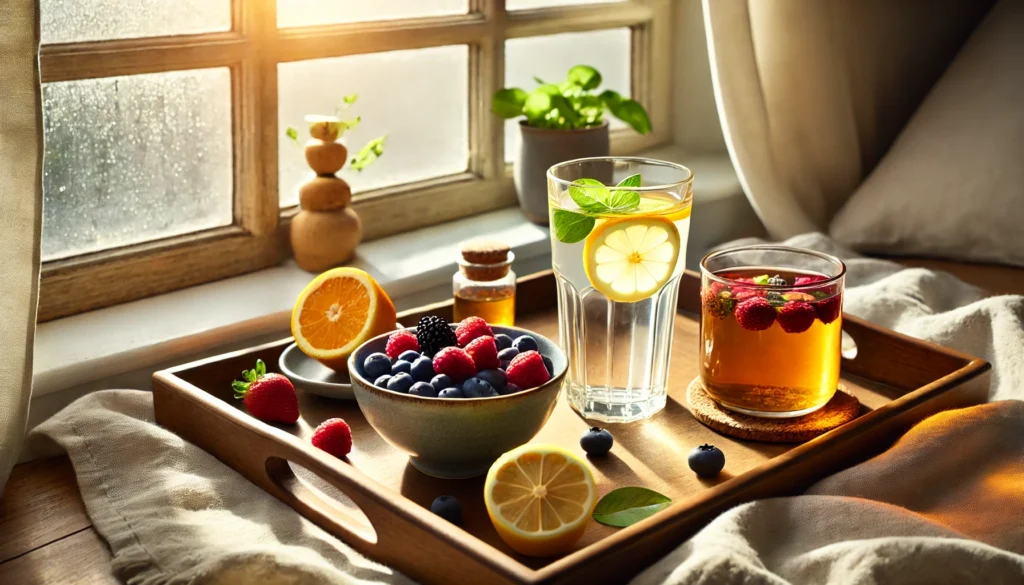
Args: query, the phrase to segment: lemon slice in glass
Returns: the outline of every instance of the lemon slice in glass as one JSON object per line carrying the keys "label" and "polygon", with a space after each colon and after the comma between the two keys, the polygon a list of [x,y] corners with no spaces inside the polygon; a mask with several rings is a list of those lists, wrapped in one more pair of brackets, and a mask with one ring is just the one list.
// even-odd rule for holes
{"label": "lemon slice in glass", "polygon": [[672,276],[676,267],[680,249],[679,233],[673,222],[663,216],[634,216],[600,222],[586,238],[583,254],[585,271],[593,287],[613,301],[622,302],[636,302],[647,298],[660,290]]}

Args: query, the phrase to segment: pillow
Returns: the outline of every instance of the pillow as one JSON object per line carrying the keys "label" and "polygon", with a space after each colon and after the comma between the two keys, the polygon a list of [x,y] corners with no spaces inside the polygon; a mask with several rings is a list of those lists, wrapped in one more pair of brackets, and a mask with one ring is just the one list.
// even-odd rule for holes
{"label": "pillow", "polygon": [[834,238],[861,251],[893,255],[916,255],[1024,266],[1024,32],[1024,1],[1001,0],[988,14],[920,106],[882,160],[834,218],[829,231]]}

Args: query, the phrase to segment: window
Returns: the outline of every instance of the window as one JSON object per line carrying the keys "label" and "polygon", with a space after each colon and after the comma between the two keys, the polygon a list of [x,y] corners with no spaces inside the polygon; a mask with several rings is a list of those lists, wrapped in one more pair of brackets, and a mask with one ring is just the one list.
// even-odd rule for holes
{"label": "window", "polygon": [[613,123],[613,152],[631,153],[669,139],[670,0],[177,0],[40,0],[45,153],[44,168],[43,276],[39,320],[46,320],[267,267],[287,258],[287,225],[295,210],[297,185],[309,174],[301,150],[284,137],[283,128],[301,124],[304,114],[330,112],[343,94],[358,93],[363,124],[348,136],[351,145],[387,132],[386,156],[363,174],[347,173],[367,240],[513,204],[515,200],[506,167],[514,135],[489,110],[491,93],[507,84],[530,86],[531,75],[558,77],[577,61],[593,64],[605,74],[606,84],[643,102],[651,114],[656,131],[644,137]]}

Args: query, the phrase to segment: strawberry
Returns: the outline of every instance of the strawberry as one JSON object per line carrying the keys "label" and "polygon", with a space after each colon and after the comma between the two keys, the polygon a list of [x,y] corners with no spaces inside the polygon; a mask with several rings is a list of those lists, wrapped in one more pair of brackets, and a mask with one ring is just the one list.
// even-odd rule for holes
{"label": "strawberry", "polygon": [[550,379],[550,375],[544,363],[543,358],[537,351],[532,350],[517,355],[510,363],[506,372],[509,385],[513,384],[524,390],[542,385]]}
{"label": "strawberry", "polygon": [[473,360],[477,370],[497,369],[500,365],[495,337],[478,337],[470,342],[465,349]]}
{"label": "strawberry", "polygon": [[406,329],[402,329],[391,334],[388,339],[386,345],[385,352],[391,360],[395,360],[405,351],[410,350],[420,352],[420,347],[416,334],[410,330]]}
{"label": "strawberry", "polygon": [[477,369],[473,359],[465,350],[455,347],[444,347],[433,357],[433,366],[436,374],[445,374],[455,383],[461,382],[477,373]]}
{"label": "strawberry", "polygon": [[788,301],[778,311],[777,319],[782,329],[788,333],[802,333],[811,327],[816,317],[816,313],[814,307],[807,302],[799,301]]}
{"label": "strawberry", "polygon": [[460,347],[465,347],[472,341],[477,338],[484,336],[488,336],[493,337],[493,331],[484,319],[475,316],[471,316],[463,320],[456,328],[455,333]]}
{"label": "strawberry", "polygon": [[818,319],[824,324],[828,324],[834,321],[841,315],[842,309],[842,295],[837,294],[826,299],[813,303]]}
{"label": "strawberry", "polygon": [[753,297],[742,301],[735,307],[735,316],[738,323],[745,329],[756,331],[766,330],[773,324],[776,318],[776,310],[767,299],[760,297]]}
{"label": "strawberry", "polygon": [[274,373],[267,373],[265,363],[261,360],[257,360],[254,370],[246,370],[242,372],[243,380],[232,382],[235,398],[243,399],[247,411],[256,418],[265,422],[296,423],[299,417],[299,409],[295,390],[290,380],[282,375]]}
{"label": "strawberry", "polygon": [[338,458],[345,457],[351,450],[353,443],[351,430],[348,424],[341,418],[332,418],[324,421],[315,429],[311,439],[312,445]]}

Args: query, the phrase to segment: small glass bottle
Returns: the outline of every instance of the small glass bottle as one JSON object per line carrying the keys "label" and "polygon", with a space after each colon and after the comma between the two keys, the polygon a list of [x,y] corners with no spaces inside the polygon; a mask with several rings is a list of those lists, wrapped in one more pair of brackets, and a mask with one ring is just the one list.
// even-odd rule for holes
{"label": "small glass bottle", "polygon": [[516,275],[510,268],[515,256],[506,243],[489,239],[478,239],[464,242],[461,247],[461,257],[459,261],[459,271],[453,275],[454,319],[456,323],[470,316],[479,316],[490,324],[510,326],[514,325],[515,309]]}

